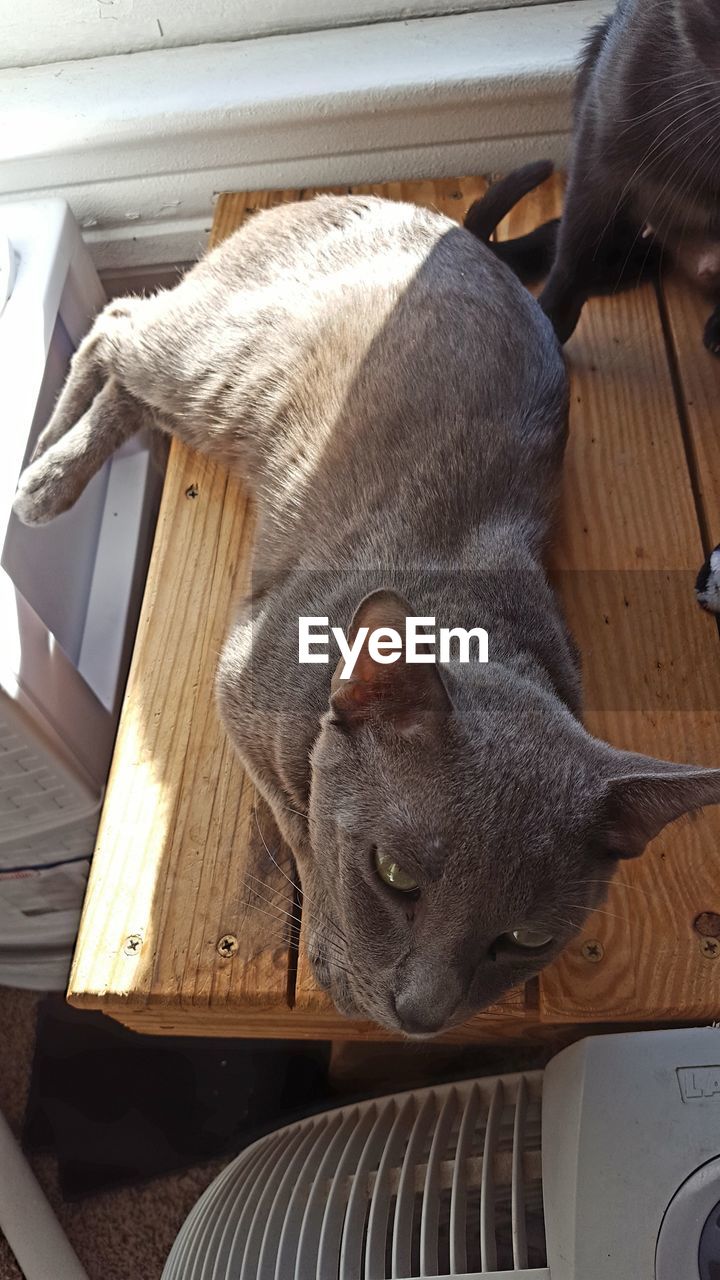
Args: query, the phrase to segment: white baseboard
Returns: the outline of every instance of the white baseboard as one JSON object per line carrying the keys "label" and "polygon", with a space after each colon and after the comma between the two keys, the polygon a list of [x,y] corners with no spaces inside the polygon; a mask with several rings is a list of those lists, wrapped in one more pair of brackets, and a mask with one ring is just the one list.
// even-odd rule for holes
{"label": "white baseboard", "polygon": [[611,0],[564,0],[560,3],[155,51],[0,71],[0,202],[52,194],[68,199],[99,267],[114,268],[191,259],[202,249],[211,221],[214,196],[221,190],[307,186],[490,172],[545,154],[561,163],[567,152],[573,72],[582,38],[611,5]]}

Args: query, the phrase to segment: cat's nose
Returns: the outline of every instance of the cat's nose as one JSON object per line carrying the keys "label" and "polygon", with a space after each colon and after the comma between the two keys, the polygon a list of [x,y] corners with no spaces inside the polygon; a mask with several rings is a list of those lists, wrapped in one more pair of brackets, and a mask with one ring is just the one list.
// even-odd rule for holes
{"label": "cat's nose", "polygon": [[402,1031],[410,1035],[430,1035],[438,1033],[444,1025],[445,1020],[429,1015],[424,1010],[419,1014],[413,1009],[408,1010],[404,1008],[402,1001],[396,1001],[396,1010]]}
{"label": "cat's nose", "polygon": [[403,1031],[411,1035],[430,1035],[438,1033],[445,1027],[460,1003],[461,993],[459,985],[449,981],[443,988],[427,983],[423,986],[419,984],[406,986],[396,994],[394,1001],[397,1016]]}

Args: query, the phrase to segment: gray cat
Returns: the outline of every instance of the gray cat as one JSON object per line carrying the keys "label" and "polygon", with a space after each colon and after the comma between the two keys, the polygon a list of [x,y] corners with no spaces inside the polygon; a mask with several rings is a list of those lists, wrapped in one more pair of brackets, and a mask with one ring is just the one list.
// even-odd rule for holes
{"label": "gray cat", "polygon": [[[462,1021],[538,971],[558,954],[602,897],[619,859],[638,855],[663,826],[689,810],[720,801],[720,770],[674,765],[614,749],[583,730],[577,657],[541,564],[559,491],[567,418],[567,378],[551,325],[511,272],[472,235],[438,213],[377,199],[323,197],[258,214],[165,294],[110,303],[80,348],[62,396],[19,485],[15,509],[26,523],[43,523],[70,506],[111,451],[144,424],[159,429],[218,459],[249,480],[259,513],[251,590],[225,645],[217,678],[220,706],[229,734],[297,860],[304,893],[305,935],[315,975],[342,1011],[412,1035],[429,1035]],[[490,662],[408,663],[381,664],[365,644],[350,681],[332,664],[298,665],[298,616],[325,617],[354,636],[361,626],[402,628],[408,615],[434,617],[438,626],[487,629]]]}

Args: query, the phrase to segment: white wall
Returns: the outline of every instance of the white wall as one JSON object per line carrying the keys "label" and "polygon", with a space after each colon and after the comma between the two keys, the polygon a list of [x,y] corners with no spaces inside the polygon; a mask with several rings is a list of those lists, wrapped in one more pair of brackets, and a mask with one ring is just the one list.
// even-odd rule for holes
{"label": "white wall", "polygon": [[218,41],[227,41],[272,34],[389,20],[404,20],[445,13],[456,13],[544,3],[544,0],[0,0],[0,67],[16,67]]}
{"label": "white wall", "polygon": [[497,172],[533,158],[565,159],[571,120],[571,94],[579,46],[593,25],[614,0],[560,0],[556,3],[157,50],[0,70],[0,202],[61,194],[69,203],[99,266],[125,268],[185,260],[200,253],[210,225],[215,194],[221,191],[312,186]]}

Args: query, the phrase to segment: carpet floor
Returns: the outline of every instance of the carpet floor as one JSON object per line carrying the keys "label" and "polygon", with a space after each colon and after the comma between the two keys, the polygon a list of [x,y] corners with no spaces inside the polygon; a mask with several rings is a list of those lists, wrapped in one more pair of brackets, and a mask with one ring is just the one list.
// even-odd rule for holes
{"label": "carpet floor", "polygon": [[[141,1280],[159,1280],[167,1254],[189,1210],[210,1181],[229,1161],[224,1157],[182,1173],[158,1178],[144,1185],[101,1194],[73,1203],[64,1202],[59,1192],[55,1159],[50,1155],[32,1156],[30,1163],[68,1237],[91,1280],[126,1280],[129,1275]],[[20,1134],[29,1082],[35,1034],[35,1019],[39,995],[0,987],[0,1108],[16,1135]],[[23,1280],[22,1274],[6,1242],[0,1232],[0,1280]]]}

